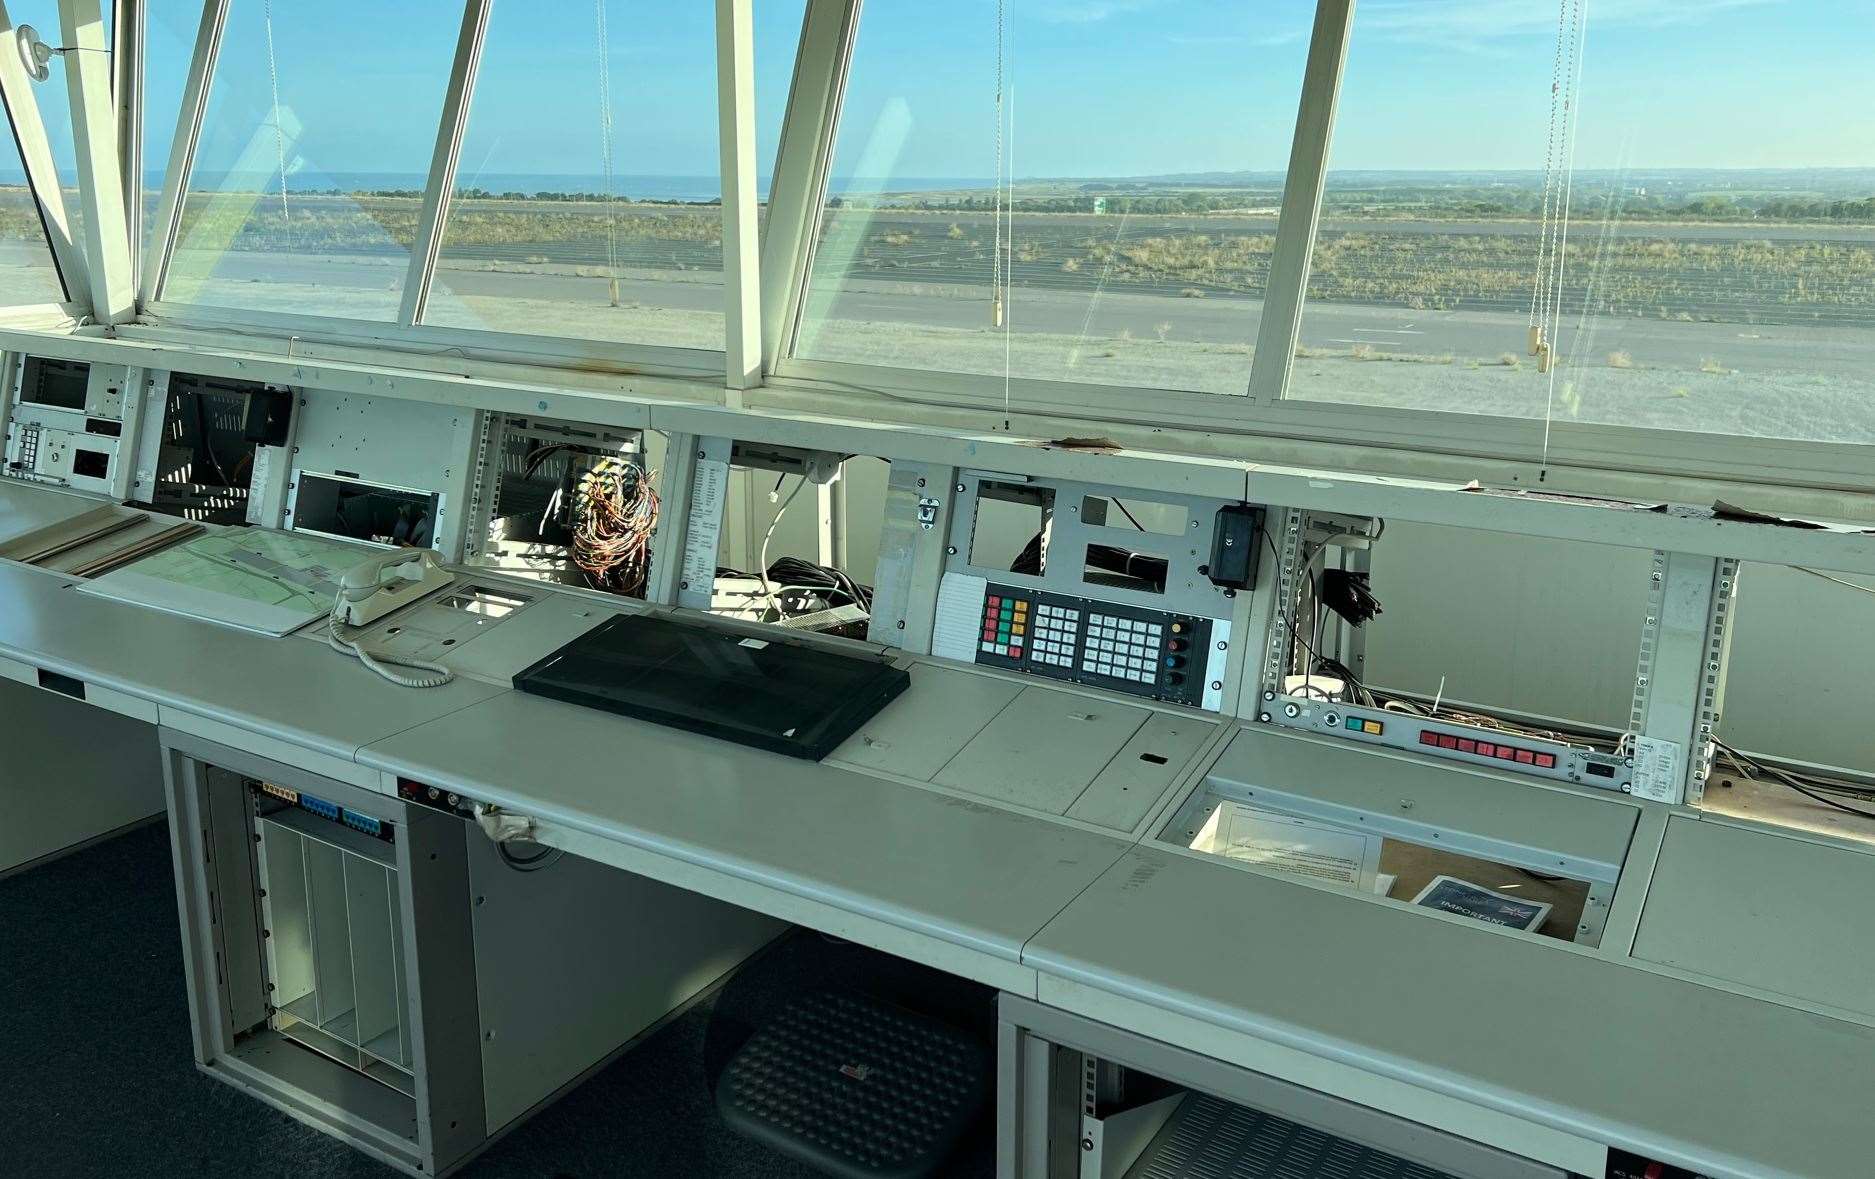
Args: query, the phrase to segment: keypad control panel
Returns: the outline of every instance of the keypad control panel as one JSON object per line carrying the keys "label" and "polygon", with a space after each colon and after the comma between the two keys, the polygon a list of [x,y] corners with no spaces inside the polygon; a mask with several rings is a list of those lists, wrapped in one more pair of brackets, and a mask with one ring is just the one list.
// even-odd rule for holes
{"label": "keypad control panel", "polygon": [[990,584],[985,591],[977,643],[976,662],[1203,708],[1211,662],[1214,621],[1028,589]]}

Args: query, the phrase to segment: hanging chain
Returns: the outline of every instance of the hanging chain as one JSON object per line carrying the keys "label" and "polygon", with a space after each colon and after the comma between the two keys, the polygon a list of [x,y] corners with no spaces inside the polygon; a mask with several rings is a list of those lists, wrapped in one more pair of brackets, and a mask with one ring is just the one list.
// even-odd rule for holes
{"label": "hanging chain", "polygon": [[994,139],[995,171],[993,183],[992,211],[994,224],[994,240],[992,258],[992,326],[1001,328],[1004,320],[1003,202],[1004,150],[1004,60],[1006,0],[997,0],[994,107],[995,120]]}
{"label": "hanging chain", "polygon": [[607,253],[609,278],[616,282],[618,275],[617,218],[614,171],[614,134],[609,77],[609,34],[605,0],[595,0],[596,30],[598,53],[599,125],[601,131],[604,190],[607,212]]}
{"label": "hanging chain", "polygon": [[1531,356],[1540,356],[1549,317],[1548,284],[1552,220],[1556,184],[1561,94],[1564,82],[1565,29],[1568,0],[1559,0],[1558,21],[1550,96],[1550,107],[1542,194],[1539,245],[1530,306],[1528,350]]}
{"label": "hanging chain", "polygon": [[271,0],[264,0],[264,17],[273,118],[280,185],[280,196],[283,220],[290,220],[288,201],[284,133],[281,123],[278,76]]}

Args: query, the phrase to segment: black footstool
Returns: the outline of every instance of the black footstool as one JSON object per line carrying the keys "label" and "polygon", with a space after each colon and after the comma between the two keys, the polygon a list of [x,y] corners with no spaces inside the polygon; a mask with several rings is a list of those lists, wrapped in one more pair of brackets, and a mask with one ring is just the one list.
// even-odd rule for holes
{"label": "black footstool", "polygon": [[869,997],[841,992],[819,992],[796,1000],[772,1023],[755,1033],[727,1066],[715,1089],[718,1107],[733,1130],[827,1173],[845,1179],[923,1179],[934,1174],[987,1102],[992,1064],[989,1051],[968,1035],[933,1019]]}

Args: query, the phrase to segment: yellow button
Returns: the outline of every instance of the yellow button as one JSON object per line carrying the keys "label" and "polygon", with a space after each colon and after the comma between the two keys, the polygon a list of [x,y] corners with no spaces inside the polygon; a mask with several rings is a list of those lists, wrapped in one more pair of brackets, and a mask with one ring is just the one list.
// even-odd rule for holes
{"label": "yellow button", "polygon": [[1383,726],[1379,721],[1368,720],[1363,723],[1364,732],[1370,735],[1381,735],[1383,731]]}

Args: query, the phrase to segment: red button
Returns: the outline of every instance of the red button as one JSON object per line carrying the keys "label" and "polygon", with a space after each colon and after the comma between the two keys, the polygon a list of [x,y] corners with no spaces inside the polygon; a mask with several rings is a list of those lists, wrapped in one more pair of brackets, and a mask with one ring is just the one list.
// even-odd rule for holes
{"label": "red button", "polygon": [[1022,648],[1018,646],[1012,646],[1010,649],[1010,656],[1018,658],[1022,655]]}
{"label": "red button", "polygon": [[1556,759],[1554,755],[1545,753],[1538,753],[1535,758],[1535,765],[1542,768],[1553,768],[1556,763]]}
{"label": "red button", "polygon": [[1534,761],[1534,754],[1528,750],[1518,750],[1516,753],[1516,761],[1522,764],[1532,764]]}
{"label": "red button", "polygon": [[1471,739],[1460,739],[1457,744],[1458,750],[1462,752],[1473,753],[1477,752],[1477,743]]}
{"label": "red button", "polygon": [[988,598],[988,605],[994,607],[999,606],[1001,601],[1000,597],[993,595]]}
{"label": "red button", "polygon": [[1516,751],[1509,747],[1500,745],[1497,748],[1495,756],[1499,759],[1508,760],[1514,760]]}
{"label": "red button", "polygon": [[1439,744],[1442,749],[1456,749],[1458,741],[1455,736],[1442,734],[1439,738]]}
{"label": "red button", "polygon": [[1480,756],[1489,757],[1495,756],[1496,748],[1495,743],[1485,742],[1478,742],[1476,751]]}
{"label": "red button", "polygon": [[1422,730],[1420,734],[1420,743],[1425,745],[1434,746],[1438,745],[1439,741],[1438,734],[1431,731]]}

